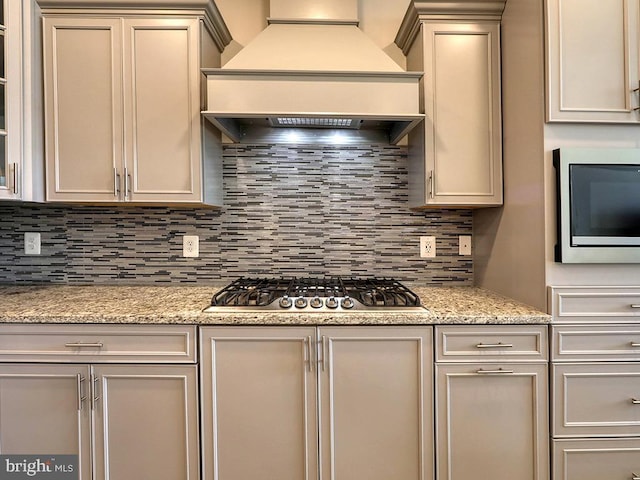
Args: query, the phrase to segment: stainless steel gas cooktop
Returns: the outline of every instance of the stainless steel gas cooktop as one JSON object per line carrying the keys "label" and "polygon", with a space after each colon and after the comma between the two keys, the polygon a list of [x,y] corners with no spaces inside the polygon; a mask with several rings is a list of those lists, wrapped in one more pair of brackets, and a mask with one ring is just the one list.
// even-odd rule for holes
{"label": "stainless steel gas cooktop", "polygon": [[396,280],[387,278],[354,278],[329,277],[325,278],[241,278],[235,281],[214,295],[210,305],[204,312],[240,312],[263,311],[294,312],[341,312],[360,311],[419,312],[425,310],[416,294]]}

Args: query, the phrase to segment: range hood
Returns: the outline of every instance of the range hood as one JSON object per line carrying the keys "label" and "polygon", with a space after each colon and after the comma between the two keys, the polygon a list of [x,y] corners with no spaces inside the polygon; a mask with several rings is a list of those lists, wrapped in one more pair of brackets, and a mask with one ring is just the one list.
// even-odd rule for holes
{"label": "range hood", "polygon": [[395,144],[425,117],[420,113],[419,86],[422,73],[405,71],[357,27],[358,0],[271,0],[268,27],[220,69],[202,69],[206,79],[207,98],[205,116],[233,142],[248,143],[256,142],[293,143],[313,141],[323,142],[333,138],[345,143],[381,142]]}

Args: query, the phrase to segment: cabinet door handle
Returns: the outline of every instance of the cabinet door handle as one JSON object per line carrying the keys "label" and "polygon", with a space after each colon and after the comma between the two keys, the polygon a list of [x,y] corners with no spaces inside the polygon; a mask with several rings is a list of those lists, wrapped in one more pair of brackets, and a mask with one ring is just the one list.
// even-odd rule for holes
{"label": "cabinet door handle", "polygon": [[631,303],[630,308],[635,309],[640,309],[640,304],[632,304]]}
{"label": "cabinet door handle", "polygon": [[83,388],[82,386],[85,381],[85,379],[81,374],[77,374],[77,409],[78,411],[82,410],[82,405],[86,397],[83,393]]}
{"label": "cabinet door handle", "polygon": [[481,349],[506,348],[513,348],[513,344],[508,344],[500,342],[493,344],[489,344],[481,343],[476,345],[477,348]]}
{"label": "cabinet door handle", "polygon": [[433,199],[434,197],[434,172],[430,170],[428,178],[428,188],[429,198]]}
{"label": "cabinet door handle", "polygon": [[98,391],[98,384],[99,378],[96,374],[91,374],[91,409],[95,411],[96,404],[99,399],[100,401],[100,397]]}
{"label": "cabinet door handle", "polygon": [[476,371],[477,374],[490,375],[514,374],[514,370],[509,370],[501,368],[489,370],[481,369],[480,369]]}
{"label": "cabinet door handle", "polygon": [[16,163],[12,163],[11,166],[13,181],[12,189],[14,194],[17,195],[19,191],[19,181],[18,168],[18,164]]}
{"label": "cabinet door handle", "polygon": [[631,399],[631,403],[635,405],[640,405],[640,399],[632,398]]}
{"label": "cabinet door handle", "polygon": [[114,196],[119,199],[120,189],[120,175],[118,172],[116,167],[114,167]]}
{"label": "cabinet door handle", "polygon": [[304,360],[308,367],[309,372],[313,371],[312,364],[312,347],[311,345],[312,341],[311,336],[309,336],[305,338],[304,342],[305,360]]}
{"label": "cabinet door handle", "polygon": [[70,348],[101,348],[105,345],[101,342],[90,343],[80,342],[73,342],[71,343],[67,343],[66,342],[65,347]]}
{"label": "cabinet door handle", "polygon": [[131,176],[126,167],[125,166],[124,173],[124,177],[125,185],[124,194],[126,200],[130,197],[130,186]]}
{"label": "cabinet door handle", "polygon": [[326,336],[323,335],[319,343],[319,357],[318,364],[319,362],[322,366],[322,371],[325,371],[326,367],[327,358],[326,355]]}
{"label": "cabinet door handle", "polygon": [[631,341],[630,346],[635,348],[640,347],[640,343],[636,342],[632,342]]}

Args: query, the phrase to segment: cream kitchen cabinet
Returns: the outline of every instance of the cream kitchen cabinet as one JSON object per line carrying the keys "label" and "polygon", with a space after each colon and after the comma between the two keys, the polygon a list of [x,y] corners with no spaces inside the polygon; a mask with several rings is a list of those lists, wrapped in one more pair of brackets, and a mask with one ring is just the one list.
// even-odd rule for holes
{"label": "cream kitchen cabinet", "polygon": [[[71,326],[3,325],[0,329],[0,387],[0,451],[4,454],[62,454],[79,455],[80,479],[147,479],[164,478],[191,480],[199,478],[199,444],[198,431],[197,366],[187,356],[175,361],[177,340],[182,337],[182,351],[189,351],[193,357],[195,327],[179,327],[133,326],[134,335],[127,336],[127,326]],[[167,365],[121,363],[149,356],[182,363]],[[102,361],[119,363],[83,363],[102,354]],[[31,364],[14,362],[18,355]],[[55,355],[61,363],[51,363],[48,358]],[[34,341],[30,344],[25,342],[29,337]],[[145,348],[135,349],[142,342]],[[143,329],[148,334],[142,339]]]}
{"label": "cream kitchen cabinet", "polygon": [[640,439],[583,439],[581,440],[558,440],[554,442],[554,480],[638,480],[640,469]]}
{"label": "cream kitchen cabinet", "polygon": [[424,480],[433,478],[432,399],[432,352],[431,327],[202,327],[201,332],[203,451],[203,478],[210,480],[235,480],[249,478],[289,480],[311,479],[378,480],[393,478]]}
{"label": "cream kitchen cabinet", "polygon": [[548,0],[546,4],[547,66],[547,120],[553,122],[589,122],[640,123],[640,2],[636,0]]}
{"label": "cream kitchen cabinet", "polygon": [[[217,66],[224,42],[211,33],[211,22],[203,1],[201,11],[179,12],[185,2],[178,2],[170,13],[152,9],[150,14],[127,13],[126,9],[106,9],[82,10],[75,1],[71,11],[59,6],[69,3],[47,0],[43,9],[44,35],[44,69],[47,200],[62,202],[107,203],[117,202],[221,204],[221,145],[219,133],[201,121],[201,67]],[[221,29],[228,34],[222,22]],[[96,3],[88,0],[82,4]]]}
{"label": "cream kitchen cabinet", "polygon": [[553,472],[555,480],[636,479],[640,474],[640,328],[639,324],[640,290],[637,286],[579,287],[551,287],[549,293],[554,324],[552,328],[552,380],[551,384]]}
{"label": "cream kitchen cabinet", "polygon": [[412,71],[424,71],[423,91],[421,96],[426,117],[423,126],[414,129],[409,135],[410,205],[415,208],[430,207],[471,207],[502,205],[502,162],[500,56],[500,18],[505,2],[451,2],[445,6],[442,2],[430,1],[411,2],[395,41],[407,56],[407,68]]}
{"label": "cream kitchen cabinet", "polygon": [[79,480],[88,480],[92,479],[91,468],[90,416],[85,393],[90,377],[90,368],[85,365],[40,365],[10,364],[2,363],[0,369],[0,454],[79,455]]}
{"label": "cream kitchen cabinet", "polygon": [[[436,472],[438,480],[463,480],[469,478],[485,478],[495,480],[545,480],[549,478],[548,429],[548,366],[544,326],[521,326],[524,330],[520,335],[514,327],[482,326],[436,326],[436,443],[437,447]],[[476,355],[471,354],[472,348],[451,349],[446,346],[460,334],[469,340],[474,331],[477,336],[473,344]],[[455,354],[456,350],[467,355],[463,364]]]}
{"label": "cream kitchen cabinet", "polygon": [[38,50],[34,45],[41,37],[37,24],[37,8],[36,0],[0,2],[5,6],[0,11],[0,196],[0,200],[42,201],[44,197],[44,168],[41,155],[38,150],[41,129],[34,105],[38,103],[40,89],[34,86],[40,78],[40,68],[36,59]]}

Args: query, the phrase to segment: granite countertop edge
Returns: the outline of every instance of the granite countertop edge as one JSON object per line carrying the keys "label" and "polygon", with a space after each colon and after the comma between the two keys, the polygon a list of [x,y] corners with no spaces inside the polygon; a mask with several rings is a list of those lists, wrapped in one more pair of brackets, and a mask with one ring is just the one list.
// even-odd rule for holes
{"label": "granite countertop edge", "polygon": [[0,324],[90,324],[229,325],[422,325],[449,324],[551,324],[550,316],[529,306],[490,291],[475,287],[430,287],[412,286],[426,308],[425,312],[359,312],[337,313],[252,312],[206,313],[202,312],[219,286],[90,286],[44,285],[36,286],[0,285]]}

